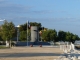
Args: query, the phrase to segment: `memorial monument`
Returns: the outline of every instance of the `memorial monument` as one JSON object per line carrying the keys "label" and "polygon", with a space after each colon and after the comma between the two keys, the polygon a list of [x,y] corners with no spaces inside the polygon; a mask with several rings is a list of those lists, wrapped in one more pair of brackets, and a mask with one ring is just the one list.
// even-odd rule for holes
{"label": "memorial monument", "polygon": [[31,42],[38,42],[39,34],[38,27],[36,26],[32,26],[31,29]]}
{"label": "memorial monument", "polygon": [[72,43],[69,45],[63,45],[62,48],[59,48],[63,50],[64,54],[62,56],[58,57],[59,58],[54,60],[80,60],[80,52],[76,50],[74,44]]}

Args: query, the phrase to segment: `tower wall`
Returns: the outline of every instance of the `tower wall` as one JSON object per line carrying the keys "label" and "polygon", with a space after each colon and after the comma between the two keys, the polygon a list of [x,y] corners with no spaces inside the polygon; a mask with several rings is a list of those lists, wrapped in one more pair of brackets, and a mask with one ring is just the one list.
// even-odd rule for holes
{"label": "tower wall", "polygon": [[31,26],[31,42],[38,42],[38,27],[36,26]]}

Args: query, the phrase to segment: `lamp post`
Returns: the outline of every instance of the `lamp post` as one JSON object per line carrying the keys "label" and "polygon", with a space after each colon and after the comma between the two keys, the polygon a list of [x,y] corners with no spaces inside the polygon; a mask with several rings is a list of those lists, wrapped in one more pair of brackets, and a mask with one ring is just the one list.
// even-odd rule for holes
{"label": "lamp post", "polygon": [[27,19],[27,48],[28,46],[28,29],[29,21]]}
{"label": "lamp post", "polygon": [[17,43],[19,39],[19,29],[20,25],[18,25],[17,28]]}

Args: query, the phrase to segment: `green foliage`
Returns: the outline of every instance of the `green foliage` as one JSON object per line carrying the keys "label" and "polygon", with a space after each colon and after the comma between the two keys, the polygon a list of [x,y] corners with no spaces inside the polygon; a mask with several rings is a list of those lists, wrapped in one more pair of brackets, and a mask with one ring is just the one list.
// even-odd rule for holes
{"label": "green foliage", "polygon": [[58,33],[58,37],[60,41],[64,41],[65,40],[66,32],[62,31],[59,31]]}
{"label": "green foliage", "polygon": [[20,38],[19,36],[20,40],[21,41],[26,41],[27,37],[27,32],[25,31],[21,31],[20,34]]}
{"label": "green foliage", "polygon": [[[22,25],[21,24],[19,30],[22,31],[26,31],[27,29],[27,23],[26,23]],[[41,23],[34,22],[30,22],[30,26],[37,26],[39,29],[41,27]],[[29,26],[28,28],[30,29]]]}
{"label": "green foliage", "polygon": [[[63,31],[59,31],[58,34],[58,36],[56,30],[54,29],[55,30],[51,29],[47,29],[44,31],[43,32],[44,28],[45,27],[42,27],[41,23],[34,22],[30,22],[30,26],[38,26],[39,30],[42,30],[42,36],[41,34],[42,40],[49,41],[55,41],[53,42],[58,41],[64,41],[75,42],[75,40],[80,40],[79,36],[69,32],[70,31],[67,32]],[[16,31],[15,26],[12,22],[8,22],[6,20],[2,26],[1,25],[0,34],[0,40],[9,40],[15,37],[17,37],[17,29]],[[19,30],[20,33],[19,36],[20,34],[19,39],[22,41],[26,41],[27,39],[27,23],[26,23],[22,25],[20,25]],[[31,32],[29,28],[28,33],[28,37],[29,35],[28,40],[30,40],[31,36]]]}
{"label": "green foliage", "polygon": [[49,35],[48,31],[44,31],[43,33],[42,31],[42,40],[50,41],[49,40]]}
{"label": "green foliage", "polygon": [[57,35],[57,34],[56,30],[49,29],[51,30],[49,30],[50,40],[53,41],[56,39]]}
{"label": "green foliage", "polygon": [[36,26],[41,27],[42,26],[41,23],[34,22],[30,22],[31,27],[32,26]]}
{"label": "green foliage", "polygon": [[57,34],[56,30],[49,29],[51,30],[43,31],[42,34],[42,39],[46,41],[54,41],[56,39],[57,35]]}
{"label": "green foliage", "polygon": [[[27,41],[27,31],[21,31],[20,34],[19,38],[21,42],[22,41]],[[28,30],[28,38],[30,41],[31,34],[30,30]]]}
{"label": "green foliage", "polygon": [[15,26],[12,22],[8,22],[6,20],[2,26],[2,28],[0,32],[3,39],[4,40],[9,40],[14,37],[15,31]]}
{"label": "green foliage", "polygon": [[60,31],[58,33],[58,37],[59,41],[64,41],[75,42],[75,40],[79,40],[79,37],[78,36],[73,34],[74,33],[70,33],[68,30],[68,32]]}

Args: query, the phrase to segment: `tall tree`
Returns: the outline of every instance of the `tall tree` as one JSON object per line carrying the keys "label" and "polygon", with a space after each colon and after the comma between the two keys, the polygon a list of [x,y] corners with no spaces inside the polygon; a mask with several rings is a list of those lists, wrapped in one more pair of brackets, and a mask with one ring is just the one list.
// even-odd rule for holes
{"label": "tall tree", "polygon": [[[27,31],[21,31],[20,34],[19,38],[21,42],[22,41],[27,41]],[[30,40],[31,37],[31,32],[32,31],[28,30],[28,38],[30,42],[31,38]]]}
{"label": "tall tree", "polygon": [[48,29],[50,30],[44,31],[42,32],[42,36],[41,34],[43,40],[50,41],[55,41],[56,37],[57,37],[57,33],[56,30]]}
{"label": "tall tree", "polygon": [[2,26],[1,32],[3,40],[9,40],[11,43],[11,39],[14,37],[15,31],[15,26],[12,22],[8,22],[6,20]]}
{"label": "tall tree", "polygon": [[[19,27],[20,31],[26,31],[27,29],[27,23],[20,25],[20,29]],[[34,22],[30,22],[30,26],[38,26],[36,27],[41,28],[41,23]]]}
{"label": "tall tree", "polygon": [[66,32],[65,34],[65,32],[60,30],[58,33],[59,42],[60,41],[65,41]]}
{"label": "tall tree", "polygon": [[20,34],[20,38],[19,36],[20,41],[26,41],[27,37],[27,32],[25,31],[21,31]]}
{"label": "tall tree", "polygon": [[49,32],[50,40],[55,42],[57,35],[57,33],[55,29],[54,30],[50,29]]}
{"label": "tall tree", "polygon": [[48,31],[42,31],[42,35],[41,36],[43,41],[49,41],[50,40],[49,33]]}

